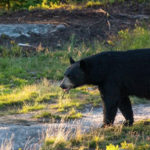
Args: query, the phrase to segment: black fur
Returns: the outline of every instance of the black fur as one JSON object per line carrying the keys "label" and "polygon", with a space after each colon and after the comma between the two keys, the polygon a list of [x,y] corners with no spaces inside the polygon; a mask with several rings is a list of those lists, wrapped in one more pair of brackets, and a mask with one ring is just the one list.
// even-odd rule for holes
{"label": "black fur", "polygon": [[69,59],[70,60],[70,64],[76,63],[75,62],[71,56]]}
{"label": "black fur", "polygon": [[142,49],[138,50],[134,50],[122,52],[105,52],[94,55],[73,63],[67,70],[65,74],[71,81],[76,87],[86,84],[92,84],[98,86],[101,93],[102,98],[103,102],[104,120],[104,125],[108,125],[113,124],[118,108],[119,108],[126,120],[125,125],[132,125],[134,120],[133,117],[133,113],[130,100],[129,101],[129,96],[134,95],[139,97],[144,98],[150,99],[150,49]]}

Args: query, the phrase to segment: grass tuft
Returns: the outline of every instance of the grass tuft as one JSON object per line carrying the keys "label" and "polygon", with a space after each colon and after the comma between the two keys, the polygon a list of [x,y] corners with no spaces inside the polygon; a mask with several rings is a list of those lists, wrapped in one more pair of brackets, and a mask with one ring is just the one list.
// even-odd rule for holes
{"label": "grass tuft", "polygon": [[[88,133],[84,133],[78,132],[81,130],[77,130],[76,132],[76,136],[72,137],[71,138],[67,140],[63,140],[66,136],[62,138],[60,138],[63,142],[64,147],[65,145],[65,150],[76,149],[86,149],[90,150],[93,149],[104,150],[102,149],[111,150],[118,150],[122,149],[127,150],[146,150],[150,149],[149,131],[150,127],[149,125],[147,125],[149,121],[147,119],[146,124],[144,122],[146,121],[142,121],[138,122],[131,127],[123,127],[122,125],[118,126],[105,128],[103,129],[99,128],[95,129],[91,129]],[[53,148],[55,149],[53,150],[57,150],[57,147],[53,147],[54,143],[58,140],[56,134],[56,138],[53,137],[53,141],[46,144],[45,144],[43,149],[41,150],[47,150]],[[61,134],[62,136],[62,131]]]}

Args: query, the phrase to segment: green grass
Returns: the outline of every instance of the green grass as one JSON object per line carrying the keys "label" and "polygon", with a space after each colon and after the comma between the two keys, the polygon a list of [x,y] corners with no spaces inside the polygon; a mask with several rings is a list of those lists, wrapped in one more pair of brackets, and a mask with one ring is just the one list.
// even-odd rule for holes
{"label": "green grass", "polygon": [[[119,31],[118,35],[119,39],[121,38],[121,40],[119,40],[119,41],[115,43],[115,49],[118,50],[134,49],[143,48],[150,48],[150,38],[149,34],[150,36],[150,31],[145,29],[141,27],[136,27],[132,32],[130,31],[127,29],[124,31],[123,30]],[[131,34],[129,33],[131,32]]]}
{"label": "green grass", "polygon": [[[0,99],[0,114],[23,113],[32,112],[30,111],[44,110],[49,112],[50,114],[55,115],[61,115],[62,118],[69,119],[78,118],[82,117],[82,114],[77,111],[80,110],[84,108],[86,104],[90,104],[94,106],[97,106],[94,104],[100,105],[100,101],[101,101],[98,90],[94,89],[93,90],[92,92],[88,92],[88,87],[83,87],[79,89],[75,89],[73,90],[69,93],[64,95],[63,91],[60,89],[58,85],[55,85],[51,82],[46,79],[42,79],[44,80],[39,81],[39,83],[28,85],[27,85],[21,87],[19,86],[12,89],[9,86],[9,92],[5,92],[5,91],[1,92]],[[40,116],[44,118],[46,114],[43,114],[43,111],[40,111],[37,116],[38,119]]]}
{"label": "green grass", "polygon": [[[82,117],[80,110],[83,110],[88,103],[92,107],[96,107],[101,105],[101,100],[98,89],[94,87],[85,86],[75,89],[71,90],[69,94],[64,94],[62,90],[59,87],[59,80],[63,79],[63,74],[65,70],[69,65],[69,61],[68,57],[72,55],[75,60],[78,60],[84,57],[95,54],[100,52],[109,50],[114,51],[123,51],[129,49],[146,48],[150,47],[150,30],[145,28],[137,27],[132,31],[127,30],[119,32],[117,37],[107,40],[107,46],[97,41],[93,44],[86,45],[83,43],[76,47],[75,40],[74,36],[72,36],[72,42],[60,50],[47,52],[43,51],[31,56],[23,57],[23,51],[18,48],[15,52],[6,53],[7,49],[3,47],[0,52],[3,57],[0,58],[0,108],[0,114],[19,113],[26,113],[32,111],[38,111],[41,116],[39,110],[47,111],[51,114],[72,119]],[[130,97],[133,104],[142,103],[147,101],[145,100],[134,97]],[[13,49],[16,49],[15,43]]]}
{"label": "green grass", "polygon": [[138,122],[131,127],[123,127],[122,125],[113,127],[103,128],[105,129],[100,128],[96,129],[92,129],[87,133],[81,134],[79,128],[76,132],[75,136],[69,138],[69,141],[67,135],[67,134],[60,130],[56,136],[56,137],[49,135],[45,138],[45,143],[42,149],[43,150],[51,150],[51,149],[55,150],[59,150],[60,148],[60,143],[64,147],[61,149],[68,150],[72,149],[77,150],[105,150],[103,149],[110,150],[122,150],[120,149],[127,150],[149,150],[150,148],[150,120],[146,121]]}
{"label": "green grass", "polygon": [[43,112],[39,114],[34,116],[34,117],[38,119],[42,118],[43,120],[43,118],[48,119],[53,119],[58,120],[59,118],[59,120],[63,118],[58,115],[54,115],[49,112],[45,111]]}

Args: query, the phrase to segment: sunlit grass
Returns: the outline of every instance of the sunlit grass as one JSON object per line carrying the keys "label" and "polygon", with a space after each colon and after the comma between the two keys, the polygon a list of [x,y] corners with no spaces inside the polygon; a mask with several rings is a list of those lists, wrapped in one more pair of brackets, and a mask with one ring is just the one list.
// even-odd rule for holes
{"label": "sunlit grass", "polygon": [[[49,81],[48,81],[44,79],[39,83],[31,85],[27,85],[21,88],[16,88],[10,93],[5,93],[0,95],[0,106],[2,110],[2,108],[13,107],[11,108],[18,106],[19,112],[25,113],[26,112],[36,110],[43,109],[47,106],[41,103],[46,101],[46,97],[48,99],[49,97],[49,101],[51,101],[52,98],[54,98],[53,96],[56,91],[57,94],[57,87],[51,86],[49,85]],[[53,93],[48,95],[50,96],[48,97],[47,97],[48,93]]]}
{"label": "sunlit grass", "polygon": [[[17,10],[21,10],[28,9],[26,10],[41,9],[63,9],[71,10],[78,9],[83,9],[87,7],[103,6],[110,5],[114,3],[123,3],[126,1],[124,0],[100,0],[102,1],[96,0],[68,0],[64,1],[58,0],[43,0],[37,1],[33,0],[27,1],[14,1],[12,0],[8,1],[2,0],[2,2],[0,2],[0,15],[2,15],[7,12],[12,13],[12,12]],[[138,4],[139,3],[149,2],[149,0],[137,0]],[[130,0],[133,1],[134,3],[134,0]]]}
{"label": "sunlit grass", "polygon": [[82,118],[83,115],[81,114],[83,113],[77,112],[75,108],[72,108],[67,114],[65,117],[66,120],[71,119],[77,119]]}
{"label": "sunlit grass", "polygon": [[[60,140],[63,145],[65,150],[76,149],[83,149],[92,150],[90,149],[102,150],[106,149],[107,150],[118,150],[122,149],[129,150],[149,150],[150,148],[150,139],[149,141],[150,135],[149,137],[150,131],[149,133],[150,129],[149,123],[150,124],[149,120],[145,121],[143,121],[135,123],[134,126],[130,127],[124,127],[121,125],[113,127],[110,127],[102,129],[101,128],[95,129],[92,128],[88,133],[81,133],[81,129],[77,129],[73,136],[68,137],[68,134],[65,134],[64,130],[60,130],[55,136],[52,136],[47,133],[47,135],[45,139],[45,143],[42,149],[43,150],[50,150],[48,149],[58,150]],[[69,130],[68,133],[71,132],[72,129]],[[58,146],[57,144],[58,141]]]}
{"label": "sunlit grass", "polygon": [[[58,119],[59,118],[55,116],[60,116],[60,117],[65,119],[65,120],[69,119],[82,118],[82,114],[77,110],[83,110],[86,105],[86,104],[90,104],[94,106],[97,101],[97,96],[99,99],[99,105],[101,100],[97,94],[97,92],[91,94],[87,92],[87,87],[81,88],[81,90],[77,89],[74,90],[67,94],[63,93],[63,92],[56,83],[51,83],[53,82],[46,80],[48,79],[44,79],[39,82],[35,84],[29,85],[27,85],[23,87],[15,88],[9,93],[4,93],[0,95],[0,106],[1,110],[0,114],[6,114],[11,113],[9,114],[20,113],[27,113],[32,111],[45,110],[45,114],[43,111],[39,112],[38,113],[35,118],[44,118],[46,117]],[[91,102],[90,98],[90,96],[93,100]],[[9,108],[11,108],[11,111],[9,111]],[[95,100],[92,98],[96,97],[95,98]],[[88,97],[87,99],[85,98]]]}
{"label": "sunlit grass", "polygon": [[[41,9],[57,9],[62,8],[68,10],[83,9],[89,7],[94,7],[103,6],[108,4],[112,4],[117,2],[118,3],[122,3],[126,1],[124,0],[100,0],[102,1],[96,0],[77,0],[73,1],[73,0],[66,1],[66,3],[62,3],[61,1],[57,1],[49,2],[46,0],[42,0],[42,3],[40,4],[35,5],[33,6],[34,5],[29,6],[28,10],[29,8],[29,10],[38,9],[36,8]],[[145,0],[138,0],[138,2],[145,2]]]}
{"label": "sunlit grass", "polygon": [[86,7],[88,7],[99,6],[103,4],[102,2],[98,1],[91,1],[93,0],[89,1],[86,3]]}
{"label": "sunlit grass", "polygon": [[[41,4],[33,5],[29,6],[28,10],[29,8],[29,10],[38,9],[58,9],[62,8],[68,10],[83,9],[88,7],[92,7],[105,5],[114,3],[117,1],[115,0],[101,0],[103,1],[96,0],[92,0],[88,1],[90,0],[78,1],[66,1],[66,3],[63,3],[59,1],[51,2],[46,1],[48,0],[43,0]],[[118,0],[118,2],[124,2],[124,0]]]}
{"label": "sunlit grass", "polygon": [[60,93],[60,95],[58,99],[58,103],[54,104],[51,105],[50,108],[57,109],[57,112],[66,112],[67,110],[67,113],[69,109],[74,107],[80,110],[84,109],[84,107],[86,104],[90,104],[94,106],[96,106],[100,105],[101,99],[98,93],[99,93],[97,89],[93,89],[91,88],[93,91],[93,93],[88,92],[88,88],[86,85],[85,87],[72,90],[71,92],[70,90],[70,93],[63,95],[65,94]]}
{"label": "sunlit grass", "polygon": [[62,117],[58,115],[53,114],[47,111],[42,111],[44,112],[41,112],[38,114],[32,117],[39,119],[41,118],[46,119],[52,119],[56,120],[60,119],[58,120],[62,119]]}
{"label": "sunlit grass", "polygon": [[35,103],[34,105],[28,104],[24,104],[21,110],[20,109],[20,113],[26,113],[32,111],[40,110],[45,108],[45,106],[46,105],[42,104]]}
{"label": "sunlit grass", "polygon": [[0,107],[2,108],[8,105],[8,106],[18,104],[20,104],[24,101],[31,101],[35,95],[36,93],[35,94],[36,88],[36,86],[25,86],[24,88],[18,91],[14,90],[13,92],[9,94],[5,94],[0,96]]}
{"label": "sunlit grass", "polygon": [[40,4],[35,5],[37,6],[32,6],[32,4],[29,8],[29,10],[38,9],[53,9],[64,8],[68,5],[61,3],[57,4],[59,3],[54,3],[52,2],[46,3],[45,0],[42,0],[44,1]]}

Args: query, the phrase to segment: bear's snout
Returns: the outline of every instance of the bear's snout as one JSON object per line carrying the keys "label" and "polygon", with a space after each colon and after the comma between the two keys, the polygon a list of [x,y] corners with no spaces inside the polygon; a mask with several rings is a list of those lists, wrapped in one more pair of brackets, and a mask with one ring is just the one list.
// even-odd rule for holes
{"label": "bear's snout", "polygon": [[64,84],[62,83],[61,82],[60,86],[63,90],[64,89],[66,88]]}
{"label": "bear's snout", "polygon": [[64,77],[64,78],[61,83],[60,86],[63,90],[64,88],[64,91],[68,91],[74,87],[74,84],[72,83],[68,77]]}

